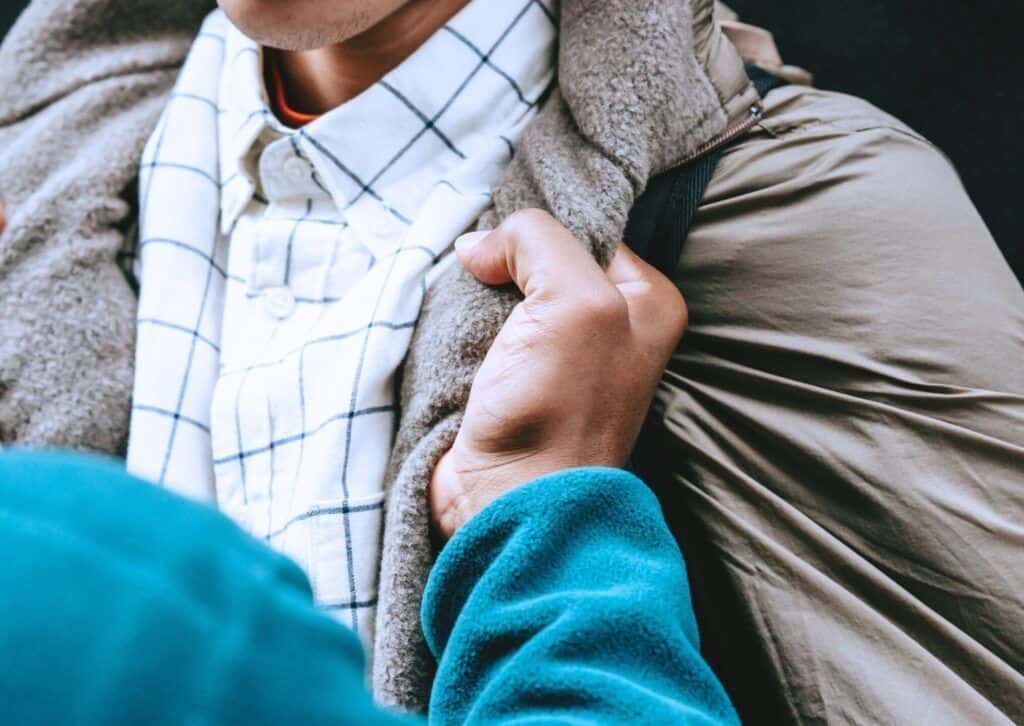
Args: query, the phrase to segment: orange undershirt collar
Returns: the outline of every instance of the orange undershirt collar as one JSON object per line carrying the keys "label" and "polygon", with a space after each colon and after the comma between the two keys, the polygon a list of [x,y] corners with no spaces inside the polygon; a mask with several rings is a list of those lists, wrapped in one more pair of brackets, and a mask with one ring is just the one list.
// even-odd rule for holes
{"label": "orange undershirt collar", "polygon": [[309,114],[297,111],[290,107],[287,100],[284,84],[279,65],[277,54],[273,52],[266,52],[265,56],[266,60],[266,76],[267,88],[273,111],[280,121],[291,128],[301,128],[318,119],[321,115],[315,114]]}

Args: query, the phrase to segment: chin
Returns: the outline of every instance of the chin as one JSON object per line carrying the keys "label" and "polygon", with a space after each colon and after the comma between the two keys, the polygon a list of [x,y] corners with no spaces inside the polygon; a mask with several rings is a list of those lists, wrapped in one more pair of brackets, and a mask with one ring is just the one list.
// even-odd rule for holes
{"label": "chin", "polygon": [[365,7],[376,3],[364,0],[218,0],[218,4],[236,27],[261,45],[281,50],[292,51],[310,50],[343,42],[365,31],[379,21]]}

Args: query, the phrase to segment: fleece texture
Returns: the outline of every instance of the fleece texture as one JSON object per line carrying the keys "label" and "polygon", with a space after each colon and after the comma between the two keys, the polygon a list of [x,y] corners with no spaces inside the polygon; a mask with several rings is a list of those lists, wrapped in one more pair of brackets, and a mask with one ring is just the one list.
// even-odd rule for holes
{"label": "fleece texture", "polygon": [[0,46],[0,191],[8,220],[0,242],[0,443],[73,447],[115,454],[123,452],[128,427],[133,379],[136,297],[117,262],[135,229],[134,192],[142,149],[159,115],[201,19],[212,8],[209,0],[67,0],[31,3]]}
{"label": "fleece texture", "polygon": [[[562,4],[558,88],[525,135],[503,182],[495,190],[493,209],[481,218],[480,229],[492,228],[516,211],[534,206],[550,211],[586,245],[600,262],[606,262],[623,237],[629,212],[650,178],[678,164],[726,129],[729,120],[720,91],[701,62],[708,52],[697,47],[699,34],[707,45],[712,26],[713,3],[654,0],[617,0],[598,3],[581,0],[565,0]],[[464,270],[452,268],[427,295],[406,364],[402,393],[402,417],[392,461],[392,484],[387,505],[374,656],[374,690],[381,702],[404,709],[421,710],[426,706],[435,665],[419,633],[418,607],[433,557],[426,492],[431,472],[457,432],[474,374],[502,323],[520,298],[514,290],[485,288]],[[733,95],[751,91],[738,56],[733,69],[744,79]]]}
{"label": "fleece texture", "polygon": [[226,516],[129,476],[119,462],[78,455],[19,452],[0,454],[0,545],[9,555],[0,571],[0,695],[4,723],[97,726],[113,724],[167,725],[395,724],[403,721],[376,709],[365,687],[365,656],[354,632],[315,609],[309,580],[295,563],[243,532]]}
{"label": "fleece texture", "polygon": [[[0,573],[0,694],[5,720],[12,723],[145,724],[383,724],[420,723],[378,710],[365,686],[363,653],[355,633],[315,608],[309,583],[297,565],[249,536],[224,516],[128,476],[116,462],[64,454],[0,454],[0,547],[10,555]],[[489,722],[514,718],[633,723],[736,723],[736,716],[722,687],[701,656],[684,564],[653,494],[635,477],[617,470],[583,469],[547,476],[495,501],[448,543],[428,581],[422,625],[441,664],[430,723]]]}
{"label": "fleece texture", "polygon": [[[9,223],[0,240],[0,442],[68,447],[122,454],[126,441],[131,400],[136,297],[117,259],[132,245],[137,220],[133,202],[139,159],[201,20],[214,6],[207,0],[66,0],[32,3],[0,47],[0,88],[20,91],[0,94],[0,192],[6,199]],[[547,208],[604,263],[621,239],[630,209],[650,178],[707,147],[756,97],[738,56],[713,20],[713,0],[562,0],[558,85],[524,139],[480,226],[489,229],[522,207]],[[428,294],[403,375],[400,424],[391,463],[380,582],[373,679],[375,694],[383,703],[420,712],[426,708],[435,667],[420,630],[419,607],[435,552],[430,535],[426,488],[432,470],[455,436],[475,371],[518,297],[511,291],[485,288],[460,269],[450,268]]]}
{"label": "fleece texture", "polygon": [[355,634],[314,608],[309,583],[299,566],[250,537],[225,516],[128,476],[120,462],[89,457],[18,452],[0,455],[0,545],[9,555],[0,571],[0,599],[5,613],[0,628],[0,694],[4,722],[24,724],[281,724],[396,723],[395,719],[377,711],[364,685],[365,658]]}
{"label": "fleece texture", "polygon": [[632,474],[612,469],[577,469],[542,478],[500,498],[473,519],[444,548],[430,576],[423,603],[423,631],[440,665],[429,709],[431,723],[496,723],[520,719],[555,722],[731,724],[740,723],[721,685],[702,657],[684,562],[652,492]]}

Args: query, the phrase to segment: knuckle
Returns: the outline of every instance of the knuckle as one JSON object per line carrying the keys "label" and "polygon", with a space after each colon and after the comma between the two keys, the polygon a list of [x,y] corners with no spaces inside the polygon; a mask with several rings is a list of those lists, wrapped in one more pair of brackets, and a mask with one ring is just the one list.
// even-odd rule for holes
{"label": "knuckle", "polygon": [[660,303],[670,310],[681,314],[685,313],[686,305],[683,295],[677,284],[665,276],[659,276],[652,286],[652,294],[658,298]]}
{"label": "knuckle", "polygon": [[518,211],[509,216],[503,225],[510,234],[524,239],[535,235],[542,230],[549,228],[554,219],[550,214],[540,209],[531,208]]}
{"label": "knuckle", "polygon": [[617,327],[628,322],[629,316],[628,306],[624,298],[615,289],[594,289],[579,294],[574,301],[572,315],[577,324],[606,328],[611,327]]}
{"label": "knuckle", "polygon": [[675,298],[676,303],[674,309],[675,318],[674,319],[677,337],[682,337],[689,325],[689,309],[681,293],[677,291]]}
{"label": "knuckle", "polygon": [[666,280],[657,293],[659,300],[658,307],[664,311],[664,317],[666,324],[666,330],[673,338],[673,343],[682,337],[689,324],[689,309],[681,292],[674,284]]}

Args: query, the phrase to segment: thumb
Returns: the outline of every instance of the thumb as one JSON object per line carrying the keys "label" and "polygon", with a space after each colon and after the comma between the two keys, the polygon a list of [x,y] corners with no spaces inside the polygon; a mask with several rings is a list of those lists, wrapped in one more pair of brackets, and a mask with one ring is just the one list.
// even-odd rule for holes
{"label": "thumb", "polygon": [[455,250],[458,257],[463,266],[482,282],[488,285],[503,285],[512,281],[511,274],[503,258],[488,250],[488,238],[494,234],[490,231],[476,231],[461,236],[455,242]]}
{"label": "thumb", "polygon": [[609,278],[626,300],[633,330],[640,340],[667,354],[675,348],[687,327],[688,313],[686,303],[675,283],[640,258],[623,243],[618,249],[607,271]]}
{"label": "thumb", "polygon": [[484,284],[497,285],[514,282],[525,296],[585,296],[588,292],[612,287],[607,277],[590,254],[574,236],[552,216],[539,210],[525,210],[512,215],[493,232],[481,232],[465,235],[456,242],[456,250],[462,264]]}

